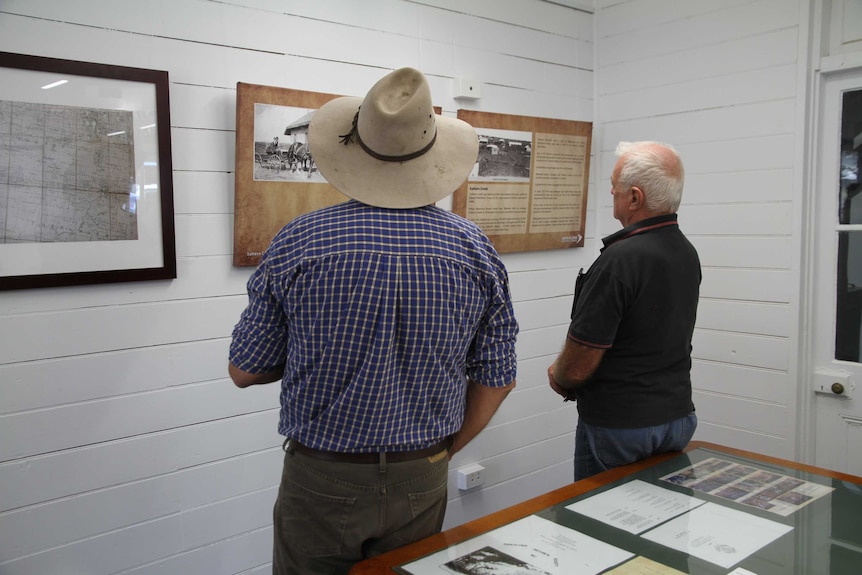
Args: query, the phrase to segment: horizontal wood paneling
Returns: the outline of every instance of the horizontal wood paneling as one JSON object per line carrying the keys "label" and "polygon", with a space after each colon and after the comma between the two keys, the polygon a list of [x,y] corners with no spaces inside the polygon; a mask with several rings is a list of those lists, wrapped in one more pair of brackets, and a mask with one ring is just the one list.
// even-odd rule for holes
{"label": "horizontal wood paneling", "polygon": [[699,236],[686,229],[684,214],[680,214],[680,224],[697,250],[702,266],[706,267],[729,268],[746,268],[764,270],[789,270],[794,261],[794,254],[792,242],[789,237],[714,236]]}
{"label": "horizontal wood paneling", "polygon": [[720,6],[713,0],[689,0],[683,4],[676,3],[672,0],[654,0],[648,3],[628,3],[617,0],[594,0],[601,17],[601,28],[598,38],[603,39],[617,35],[624,34],[640,29],[652,29],[680,19],[687,19],[714,12],[718,9],[726,7],[740,6],[751,2],[751,0],[722,0]]}
{"label": "horizontal wood paneling", "polygon": [[[720,2],[709,2],[705,0],[687,1],[684,6],[673,0],[661,0],[657,2],[621,3],[601,11],[602,23],[599,37],[603,40],[597,66],[601,69],[610,64],[632,60],[647,60],[673,52],[684,52],[704,45],[719,44],[776,30],[795,28],[798,24],[797,2],[784,0],[762,0],[753,2],[745,0],[724,0]],[[618,16],[622,11],[626,17]],[[795,46],[790,52],[796,53]]]}
{"label": "horizontal wood paneling", "polygon": [[746,70],[759,70],[795,62],[797,34],[796,28],[785,28],[757,35],[745,37],[733,42],[724,42],[695,47],[689,50],[679,50],[651,57],[647,65],[637,59],[609,65],[602,68],[603,79],[601,96],[622,92],[639,91],[649,87],[680,84],[699,78],[720,77]]}
{"label": "horizontal wood paneling", "polygon": [[735,300],[778,303],[789,303],[793,289],[791,282],[792,275],[789,270],[778,270],[711,268],[702,268],[703,277],[700,290],[701,298],[724,298]]}
{"label": "horizontal wood paneling", "polygon": [[517,346],[517,352],[519,361],[523,361],[529,359],[539,357],[543,357],[559,352],[565,339],[568,324],[561,324],[559,325],[526,331],[519,335]]}
{"label": "horizontal wood paneling", "polygon": [[[278,491],[277,481],[276,484],[258,491],[254,491],[188,510],[183,515],[183,544],[186,549],[192,549],[230,538],[242,533],[267,528],[271,523],[271,515]],[[266,471],[269,476],[275,478],[280,477],[279,466],[270,466]],[[277,461],[281,463],[280,456]]]}
{"label": "horizontal wood paneling", "polygon": [[[687,176],[699,174],[734,173],[739,172],[754,173],[766,170],[785,170],[793,167],[793,148],[794,138],[792,134],[778,134],[750,138],[693,143],[675,146],[683,159]],[[602,165],[607,167],[607,176],[604,181],[609,182],[611,171],[616,160],[611,151],[601,153]],[[716,158],[722,158],[719,163]]]}
{"label": "horizontal wood paneling", "polygon": [[463,12],[483,19],[503,21],[531,28],[546,30],[554,34],[567,35],[580,38],[591,38],[592,28],[592,21],[589,14],[583,12],[570,10],[554,3],[537,0],[474,0],[466,3],[458,0],[417,0],[418,3],[458,12]]}
{"label": "horizontal wood paneling", "polygon": [[783,66],[759,70],[739,72],[725,76],[699,79],[676,85],[663,85],[638,91],[636,99],[627,93],[611,94],[597,99],[598,115],[607,121],[619,121],[649,116],[659,116],[687,111],[698,110],[749,103],[784,99],[796,91],[796,64],[788,64]]}
{"label": "horizontal wood paneling", "polygon": [[[62,405],[165,389],[191,383],[196,383],[225,378],[229,343],[227,337],[176,344],[71,356],[55,359],[0,364],[0,395],[4,398],[0,405],[0,414],[38,410]],[[219,358],[223,361],[212,361]]]}
{"label": "horizontal wood paneling", "polygon": [[792,443],[788,438],[772,434],[764,434],[745,429],[740,429],[707,420],[699,420],[697,431],[694,440],[705,441],[785,459],[794,459]]}
{"label": "horizontal wood paneling", "polygon": [[42,551],[38,553],[0,564],[0,570],[6,575],[31,575],[35,573],[114,573],[182,551],[182,528],[180,515],[168,517],[137,525],[71,544]]}
{"label": "horizontal wood paneling", "polygon": [[[242,296],[99,307],[31,315],[0,316],[0,332],[17,335],[0,348],[0,363],[40,360],[77,355],[218,338],[228,336],[248,301]],[[87,326],[87,337],[72,337],[81,331],[82,326]]]}
{"label": "horizontal wood paneling", "polygon": [[[183,520],[184,546],[193,547],[262,527],[260,517],[266,517],[267,513],[260,514],[249,526],[240,524],[239,519],[245,516],[262,501],[271,508],[274,498],[273,490],[278,482],[283,456],[281,448],[275,448],[199,466],[172,473],[61,498],[42,504],[0,514],[0,564],[46,549],[68,544],[136,524],[179,513],[186,509],[192,510]],[[229,510],[233,517],[226,520],[212,516]],[[214,535],[220,529],[228,529],[227,534]]]}
{"label": "horizontal wood paneling", "polygon": [[734,205],[686,205],[680,212],[685,215],[684,230],[699,235],[719,236],[724,235],[743,236],[788,236],[792,235],[793,215],[791,202],[777,203],[748,204],[742,208]]}
{"label": "horizontal wood paneling", "polygon": [[788,337],[793,333],[794,323],[789,306],[785,304],[762,303],[727,300],[721,300],[701,299],[697,313],[697,326],[704,329],[727,331],[743,334],[784,337]]}
{"label": "horizontal wood paneling", "polygon": [[791,200],[794,174],[792,168],[776,168],[764,170],[752,170],[695,174],[687,174],[683,201],[686,207],[701,204],[714,204],[732,203],[739,212],[744,212],[748,209],[744,204],[758,202],[787,202]]}
{"label": "horizontal wood paneling", "polygon": [[787,405],[771,402],[761,401],[719,394],[714,394],[697,390],[693,395],[693,400],[696,406],[698,418],[707,421],[719,422],[723,425],[744,429],[751,432],[787,437],[794,424],[788,417],[789,410]]}
{"label": "horizontal wood paneling", "polygon": [[[556,358],[563,345],[565,337],[565,327],[560,330],[559,342],[556,342],[553,346],[549,346],[544,355],[519,361],[518,370],[518,382],[517,389],[520,391],[529,388],[537,387],[550,392],[548,386],[547,369]],[[530,415],[523,410],[520,410],[521,417]],[[549,409],[556,407],[552,402]],[[553,395],[548,395],[548,399],[553,398]],[[512,407],[513,410],[517,409],[513,404]],[[507,409],[511,406],[507,405]]]}
{"label": "horizontal wood paneling", "polygon": [[271,561],[273,535],[271,525],[239,536],[225,539],[212,544],[181,552],[170,557],[137,567],[127,572],[128,575],[166,575],[174,573],[198,573],[210,575],[229,575],[242,572],[257,573],[271,572],[271,567],[264,563],[261,567],[261,561]]}
{"label": "horizontal wood paneling", "polygon": [[[786,402],[788,395],[795,386],[787,371],[772,369],[750,367],[741,365],[696,359],[693,363],[692,370],[692,384],[695,389],[715,395],[722,394],[765,402],[779,403]],[[705,400],[709,401],[710,396],[702,394]]]}
{"label": "horizontal wood paneling", "polygon": [[515,314],[518,319],[520,330],[523,331],[561,324],[568,325],[570,318],[570,313],[572,302],[572,294],[567,294],[563,296],[529,300],[514,304]]}
{"label": "horizontal wood paneling", "polygon": [[224,172],[234,165],[235,155],[235,133],[227,131],[203,130],[179,128],[174,127],[171,131],[173,154],[173,166],[175,170],[182,171],[215,172]]}
{"label": "horizontal wood paneling", "polygon": [[[775,100],[746,102],[729,106],[690,110],[681,110],[663,115],[629,119],[617,122],[608,122],[603,125],[602,151],[612,152],[619,141],[653,140],[659,138],[678,147],[687,144],[729,141],[793,133],[794,127],[794,114],[795,100],[787,93],[784,98]],[[711,179],[724,170],[736,168],[723,160],[714,163],[703,173]],[[687,165],[687,191],[691,186],[691,177],[697,175]],[[723,187],[723,194],[734,193],[733,187]],[[717,197],[715,201],[721,201],[722,197]]]}
{"label": "horizontal wood paneling", "polygon": [[[171,107],[180,115],[193,114],[199,118],[210,111],[220,115],[228,130],[233,123],[224,113],[232,107],[215,108],[221,100],[231,96],[218,90],[208,91],[205,87],[234,89],[236,81],[350,95],[360,95],[349,86],[372,84],[380,75],[380,71],[407,65],[422,66],[418,41],[400,33],[394,34],[359,27],[338,25],[284,14],[269,14],[265,19],[244,8],[225,8],[233,19],[234,11],[256,21],[254,26],[230,26],[231,30],[244,31],[244,50],[236,50],[235,46],[196,40],[177,40],[169,36],[156,41],[150,36],[8,16],[0,26],[10,44],[25,52],[39,54],[39,46],[31,40],[48,28],[72,48],[63,55],[67,58],[169,70],[172,83],[199,86],[185,91],[194,91],[204,104],[197,112],[178,107],[190,96],[180,93],[181,101]],[[458,70],[452,67],[452,58],[434,56],[440,45],[426,41],[423,52],[428,54],[429,79],[436,104],[455,111],[459,104],[451,98],[452,77],[468,74],[470,66],[477,66],[482,72],[478,79],[493,85],[515,87],[514,93],[533,91],[540,82],[570,73],[554,63],[539,64],[532,58],[524,58],[491,46],[458,45],[454,53],[455,61],[465,63]],[[540,42],[535,39],[538,31],[491,22],[489,34],[506,37],[515,44],[535,45],[567,43],[558,50],[559,54],[578,54],[578,46],[560,36],[544,33]],[[576,80],[587,85],[557,81],[555,93],[592,99],[589,75],[578,75]],[[544,108],[533,100],[526,104],[525,113],[535,115]],[[269,38],[289,39],[292,45],[279,47],[266,45]],[[107,59],[91,47],[106,46],[114,58]],[[195,153],[195,148],[174,145],[175,152]],[[591,106],[580,106],[581,119],[592,114]],[[325,37],[340,37],[340,42],[319,42]],[[19,14],[25,11],[26,5],[15,4]],[[197,122],[182,121],[174,125],[187,126]],[[445,69],[432,64],[448,62]],[[505,93],[511,89],[497,88]]]}
{"label": "horizontal wood paneling", "polygon": [[[576,248],[544,251],[539,254],[532,252],[508,253],[501,256],[511,280],[516,277],[546,270],[557,270],[565,268],[575,268],[585,265],[589,265],[595,258],[598,253],[595,238],[588,238],[583,248]],[[538,290],[546,290],[541,281],[533,281],[528,284],[524,283],[524,287],[534,284]],[[588,231],[594,231],[594,225],[588,225]]]}
{"label": "horizontal wood paneling", "polygon": [[17,438],[15,442],[4,442],[0,447],[0,462],[110,441],[217,420],[234,416],[268,410],[278,405],[279,386],[258,386],[245,390],[239,390],[228,380],[223,379],[210,382],[184,385],[155,391],[90,401],[0,416],[0,436]]}
{"label": "horizontal wood paneling", "polygon": [[[793,220],[792,204],[786,203],[780,204],[747,204],[742,210],[739,206],[725,205],[702,206],[698,205],[682,205],[679,210],[679,226],[692,242],[696,241],[696,236],[724,237],[733,238],[742,236],[754,238],[751,246],[756,246],[758,237],[769,236],[791,236]],[[602,208],[598,212],[598,221],[612,230],[614,220],[611,207]]]}
{"label": "horizontal wood paneling", "polygon": [[272,541],[272,528],[266,527],[210,545],[188,550],[183,549],[181,516],[174,516],[102,535],[0,565],[4,574],[16,575],[65,572],[78,573],[112,573],[120,571],[137,574],[198,573],[225,575],[236,573],[259,565],[264,557],[271,557]]}
{"label": "horizontal wood paneling", "polygon": [[173,175],[174,197],[174,207],[176,215],[185,214],[234,214],[234,187],[235,177],[232,172],[185,172],[175,171]]}
{"label": "horizontal wood paneling", "polygon": [[693,340],[693,358],[750,367],[756,367],[773,370],[788,370],[790,366],[790,343],[786,338],[751,335],[727,331],[714,331],[703,329],[695,329]]}
{"label": "horizontal wood paneling", "polygon": [[[233,304],[240,308],[247,302],[245,285],[254,268],[248,267],[232,267],[230,256],[177,258],[178,279],[127,283],[119,287],[115,284],[48,289],[9,291],[3,293],[3,301],[0,307],[0,323],[4,317],[40,312],[50,313],[73,309],[80,309],[151,303],[223,296],[237,296],[238,301]],[[232,317],[234,324],[239,316]]]}
{"label": "horizontal wood paneling", "polygon": [[573,268],[562,268],[560,269],[540,269],[534,270],[530,273],[511,273],[509,278],[512,297],[515,302],[520,302],[526,300],[533,300],[558,297],[572,294],[577,271]]}
{"label": "horizontal wood paneling", "polygon": [[220,460],[281,446],[283,439],[277,432],[278,408],[255,413],[88,446],[56,452],[0,464],[0,482],[5,487],[0,492],[0,512],[14,509],[67,496],[145,479]]}
{"label": "horizontal wood paneling", "polygon": [[232,214],[177,214],[175,218],[175,229],[177,257],[226,256],[233,254],[233,218]]}
{"label": "horizontal wood paneling", "polygon": [[[505,401],[496,414],[489,425],[507,427],[514,422],[520,422],[524,419],[529,419],[540,414],[554,416],[559,415],[556,411],[563,405],[560,397],[550,390],[547,384],[547,375],[544,376],[543,385],[528,386],[518,390]],[[499,429],[500,434],[505,435],[509,432],[505,429]],[[499,444],[503,446],[508,442],[504,440]],[[546,366],[551,363],[547,361]]]}
{"label": "horizontal wood paneling", "polygon": [[235,87],[216,87],[204,85],[194,85],[173,81],[170,87],[171,111],[171,119],[172,125],[179,129],[201,129],[224,130],[232,132],[236,129],[236,92]]}

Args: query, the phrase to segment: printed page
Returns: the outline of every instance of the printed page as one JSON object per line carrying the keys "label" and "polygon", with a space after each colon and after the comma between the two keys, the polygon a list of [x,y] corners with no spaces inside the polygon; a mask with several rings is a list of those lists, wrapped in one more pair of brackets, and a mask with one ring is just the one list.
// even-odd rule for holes
{"label": "printed page", "polygon": [[639,534],[663,522],[704,504],[704,501],[639,480],[635,480],[567,506],[569,510],[585,515],[634,534]]}
{"label": "printed page", "polygon": [[730,568],[761,548],[792,530],[792,527],[737,510],[712,503],[706,503],[700,507],[670,521],[642,535],[645,539],[697,557],[725,568]]}
{"label": "printed page", "polygon": [[633,554],[573,530],[537,516],[533,515],[400,567],[400,571],[413,575],[423,575],[448,573],[466,575],[595,575],[631,558]]}

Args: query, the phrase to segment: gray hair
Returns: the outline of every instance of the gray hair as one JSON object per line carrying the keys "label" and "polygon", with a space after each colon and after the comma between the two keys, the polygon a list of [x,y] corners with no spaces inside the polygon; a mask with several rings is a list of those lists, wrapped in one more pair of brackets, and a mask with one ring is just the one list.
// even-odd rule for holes
{"label": "gray hair", "polygon": [[684,183],[684,170],[682,162],[676,150],[671,145],[650,141],[620,142],[615,151],[616,156],[622,159],[622,164],[618,179],[618,184],[627,187],[635,186],[643,190],[646,198],[646,207],[650,212],[661,213],[674,213],[678,210],[681,200]]}

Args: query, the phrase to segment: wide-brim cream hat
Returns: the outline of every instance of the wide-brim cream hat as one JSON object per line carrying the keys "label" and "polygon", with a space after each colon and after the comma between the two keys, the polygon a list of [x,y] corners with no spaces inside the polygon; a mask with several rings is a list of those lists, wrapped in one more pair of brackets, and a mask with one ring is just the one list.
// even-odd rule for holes
{"label": "wide-brim cream hat", "polygon": [[314,113],[309,128],[309,147],[316,166],[329,183],[349,197],[373,206],[404,209],[430,205],[454,192],[467,178],[478,157],[478,138],[472,126],[461,120],[435,115],[428,83],[422,72],[412,68],[401,68],[387,75],[376,83],[363,99],[358,97],[342,97],[329,101]]}

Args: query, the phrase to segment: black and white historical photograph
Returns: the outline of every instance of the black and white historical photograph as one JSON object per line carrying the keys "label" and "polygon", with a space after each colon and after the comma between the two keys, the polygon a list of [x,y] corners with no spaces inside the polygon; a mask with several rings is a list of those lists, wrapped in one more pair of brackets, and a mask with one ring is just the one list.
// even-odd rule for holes
{"label": "black and white historical photograph", "polygon": [[466,575],[551,575],[550,573],[490,546],[486,546],[473,552],[446,563],[445,567],[455,573]]}
{"label": "black and white historical photograph", "polygon": [[529,182],[531,165],[532,149],[532,133],[526,132],[485,128],[477,128],[480,146],[476,164],[469,177],[470,181],[486,181]]}
{"label": "black and white historical photograph", "polygon": [[308,147],[308,127],[315,110],[302,108],[254,103],[254,181],[322,182],[326,181],[317,170]]}

